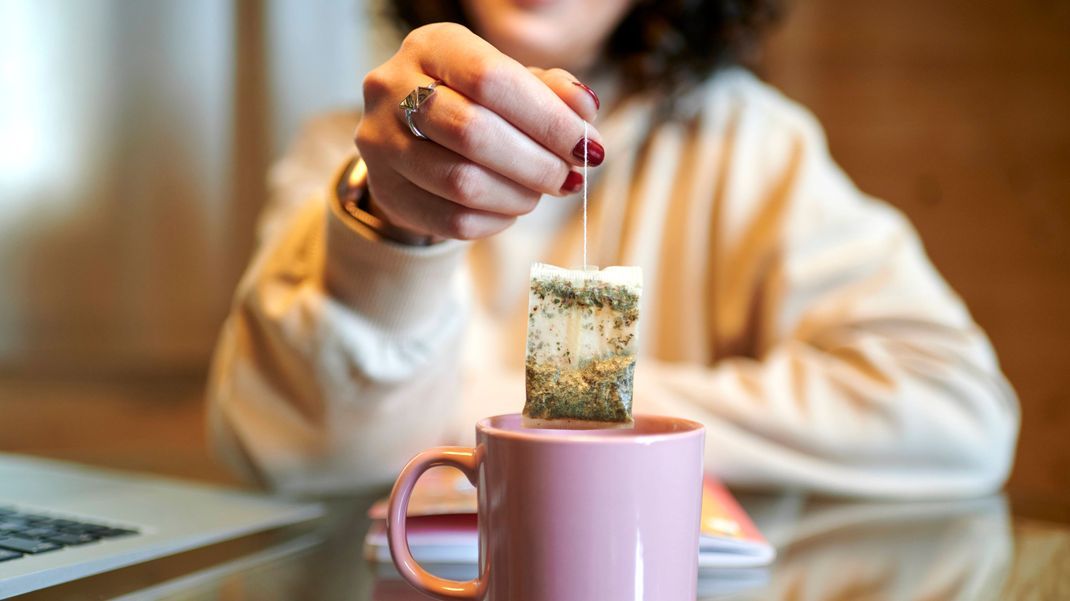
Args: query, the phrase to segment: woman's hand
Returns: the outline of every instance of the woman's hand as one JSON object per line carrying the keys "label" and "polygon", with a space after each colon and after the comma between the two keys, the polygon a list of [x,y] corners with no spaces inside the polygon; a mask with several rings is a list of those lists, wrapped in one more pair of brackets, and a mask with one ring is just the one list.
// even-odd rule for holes
{"label": "woman's hand", "polygon": [[[527,69],[462,26],[443,22],[411,31],[394,57],[368,74],[364,81],[365,111],[354,140],[367,166],[373,211],[393,225],[415,234],[438,238],[479,239],[506,229],[518,216],[531,211],[542,194],[563,195],[577,191],[582,185],[584,121],[593,121],[598,107],[596,96],[563,70]],[[443,82],[413,116],[414,123],[430,140],[420,140],[410,132],[398,103],[417,86],[426,86],[436,80]],[[589,128],[588,160],[591,167],[600,164],[605,156],[597,130]]]}

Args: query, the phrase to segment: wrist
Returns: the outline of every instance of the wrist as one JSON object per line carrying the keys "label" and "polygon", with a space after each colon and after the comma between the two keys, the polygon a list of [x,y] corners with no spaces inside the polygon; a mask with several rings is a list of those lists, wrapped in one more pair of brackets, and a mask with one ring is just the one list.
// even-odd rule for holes
{"label": "wrist", "polygon": [[356,157],[344,168],[335,187],[337,201],[345,214],[380,237],[394,242],[411,246],[428,246],[436,242],[434,238],[393,224],[373,200],[368,184],[367,167],[362,158]]}

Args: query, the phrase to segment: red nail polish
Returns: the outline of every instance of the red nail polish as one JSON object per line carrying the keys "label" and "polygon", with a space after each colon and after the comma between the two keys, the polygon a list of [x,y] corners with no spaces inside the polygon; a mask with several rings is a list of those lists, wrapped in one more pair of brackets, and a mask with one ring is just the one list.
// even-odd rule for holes
{"label": "red nail polish", "polygon": [[583,184],[583,176],[581,173],[574,171],[570,171],[565,180],[561,188],[561,192],[572,193],[579,191]]}
{"label": "red nail polish", "polygon": [[597,94],[588,86],[576,80],[573,84],[581,88],[589,94],[593,100],[596,106],[596,110],[600,108],[600,100]]}
{"label": "red nail polish", "polygon": [[[586,151],[587,161],[590,166],[598,166],[604,161],[605,151],[601,144],[593,140],[588,140]],[[585,148],[584,150],[585,140],[581,139],[574,148],[572,153],[574,157],[580,161],[584,160]]]}

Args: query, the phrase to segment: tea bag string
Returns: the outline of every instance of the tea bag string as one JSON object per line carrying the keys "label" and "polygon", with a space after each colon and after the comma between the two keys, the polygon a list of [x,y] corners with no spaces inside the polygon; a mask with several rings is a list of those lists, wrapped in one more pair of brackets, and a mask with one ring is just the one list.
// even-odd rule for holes
{"label": "tea bag string", "polygon": [[584,120],[584,136],[583,134],[584,148],[583,183],[583,269],[586,274],[588,264],[587,241],[588,201],[588,143],[589,127],[588,123]]}

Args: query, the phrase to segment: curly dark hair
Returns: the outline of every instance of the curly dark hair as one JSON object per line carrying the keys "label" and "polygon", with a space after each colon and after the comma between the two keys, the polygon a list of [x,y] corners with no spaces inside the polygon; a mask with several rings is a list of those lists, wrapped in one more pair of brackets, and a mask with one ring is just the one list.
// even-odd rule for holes
{"label": "curly dark hair", "polygon": [[[638,91],[657,89],[678,91],[705,79],[718,67],[728,64],[748,62],[762,34],[781,14],[780,0],[640,0],[623,19],[609,39],[603,60],[619,69],[630,89]],[[459,0],[395,0],[386,3],[386,11],[403,29],[411,29],[430,23],[447,21],[468,25]]]}

